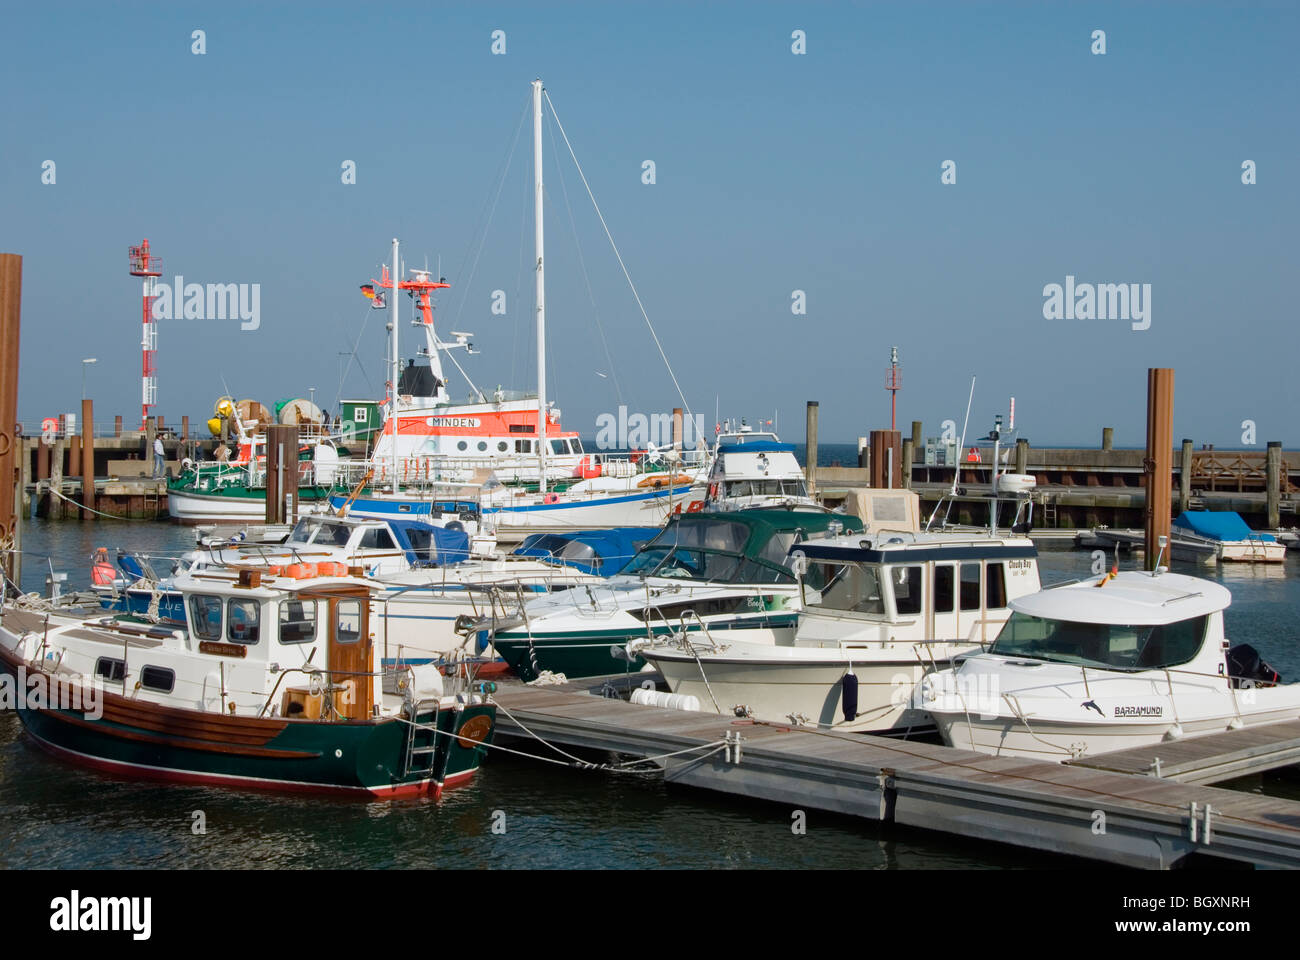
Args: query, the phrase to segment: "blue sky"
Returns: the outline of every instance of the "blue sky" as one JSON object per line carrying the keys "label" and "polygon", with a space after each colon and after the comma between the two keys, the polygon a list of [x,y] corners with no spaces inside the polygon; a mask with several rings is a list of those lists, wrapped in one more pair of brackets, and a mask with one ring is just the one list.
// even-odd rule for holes
{"label": "blue sky", "polygon": [[[804,401],[820,400],[822,439],[847,440],[889,423],[884,377],[892,344],[903,358],[900,422],[961,420],[971,375],[978,375],[972,429],[981,432],[1014,394],[1020,433],[1037,443],[1099,443],[1101,426],[1114,425],[1117,445],[1143,443],[1146,367],[1176,368],[1175,436],[1237,447],[1243,419],[1256,421],[1258,438],[1296,445],[1295,224],[1299,218],[1296,45],[1300,13],[1290,4],[654,4],[46,4],[9,7],[0,77],[0,250],[25,256],[20,414],[26,421],[77,408],[82,356],[99,358],[86,379],[100,420],[139,414],[139,282],[127,274],[126,247],[148,236],[169,281],[261,284],[261,329],[243,333],[237,321],[161,321],[158,413],[201,419],[225,390],[267,402],[309,393],[331,408],[339,389],[340,352],[357,351],[369,380],[352,370],[344,395],[382,395],[383,319],[358,294],[399,236],[407,265],[437,264],[453,286],[439,301],[440,328],[472,331],[479,350],[467,367],[481,387],[534,387],[529,129],[523,130],[490,222],[487,215],[534,77],[543,77],[690,403],[711,422],[717,396],[724,416],[778,416],[786,438],[802,439]],[[592,436],[600,412],[670,410],[677,397],[567,156],[559,157],[546,133],[549,389],[570,428]],[[1044,320],[1044,285],[1077,282],[1152,284],[1151,329],[1136,332],[1123,320]],[[507,316],[490,314],[492,290],[507,291]],[[807,315],[791,314],[792,290],[806,291]],[[940,183],[942,161],[956,162],[957,184]],[[1255,161],[1258,183],[1241,184],[1242,161]],[[342,161],[356,161],[357,183],[341,184]],[[807,54],[791,53],[793,30],[806,31]],[[490,53],[495,29],[506,31],[506,55]],[[1090,53],[1095,29],[1106,31],[1106,55]],[[205,30],[206,54],[190,53],[194,29]],[[656,184],[641,183],[643,160],[656,162]],[[41,184],[43,161],[56,162],[56,184]],[[576,235],[597,306],[587,296]]]}

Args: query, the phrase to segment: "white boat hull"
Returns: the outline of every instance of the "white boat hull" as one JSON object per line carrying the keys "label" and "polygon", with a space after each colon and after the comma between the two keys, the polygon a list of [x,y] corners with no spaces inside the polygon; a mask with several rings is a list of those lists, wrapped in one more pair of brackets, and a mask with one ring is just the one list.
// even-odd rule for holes
{"label": "white boat hull", "polygon": [[[697,696],[703,709],[731,715],[738,708],[758,719],[801,724],[848,732],[881,732],[933,727],[933,720],[923,711],[911,708],[912,689],[932,667],[919,661],[913,643],[884,644],[846,654],[843,650],[769,645],[748,641],[732,642],[720,654],[698,649],[698,659],[689,652],[664,647],[643,651],[644,658],[661,672],[673,693]],[[857,680],[857,710],[854,720],[845,720],[843,709],[844,676],[851,670]],[[946,655],[974,648],[966,643]],[[940,659],[937,666],[945,667],[948,661]]]}

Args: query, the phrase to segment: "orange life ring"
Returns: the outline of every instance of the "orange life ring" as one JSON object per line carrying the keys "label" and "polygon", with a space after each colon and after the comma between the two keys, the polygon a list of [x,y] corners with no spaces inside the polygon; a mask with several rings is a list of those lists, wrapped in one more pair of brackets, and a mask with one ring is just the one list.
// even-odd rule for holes
{"label": "orange life ring", "polygon": [[709,485],[708,492],[708,498],[711,500],[717,499],[719,484],[715,482]]}

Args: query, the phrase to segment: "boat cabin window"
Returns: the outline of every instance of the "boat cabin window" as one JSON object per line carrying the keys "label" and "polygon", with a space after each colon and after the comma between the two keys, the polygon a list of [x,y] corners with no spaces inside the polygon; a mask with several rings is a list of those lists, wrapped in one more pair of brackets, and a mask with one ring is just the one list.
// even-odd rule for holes
{"label": "boat cabin window", "polygon": [[201,640],[220,641],[222,637],[222,601],[220,597],[208,595],[192,595],[189,600],[191,627],[196,637]]}
{"label": "boat cabin window", "polygon": [[293,599],[279,602],[279,639],[281,644],[292,644],[310,642],[316,638],[316,602]]}
{"label": "boat cabin window", "polygon": [[547,440],[550,452],[554,454],[561,454],[567,452],[565,449],[563,440]]}
{"label": "boat cabin window", "polygon": [[954,564],[936,564],[934,579],[934,613],[951,613],[954,609],[954,590],[955,568]]}
{"label": "boat cabin window", "polygon": [[530,440],[521,440],[517,439],[515,442],[515,453],[532,453],[532,446],[533,442]]}
{"label": "boat cabin window", "polygon": [[985,607],[990,610],[1005,608],[1007,603],[1003,563],[995,561],[986,564],[985,573]]}
{"label": "boat cabin window", "polygon": [[1001,655],[1126,670],[1162,669],[1186,663],[1195,657],[1205,637],[1209,617],[1204,616],[1165,625],[1128,625],[1063,621],[1033,617],[1019,612],[1013,612],[989,651]]}
{"label": "boat cabin window", "polygon": [[922,601],[922,566],[895,566],[888,568],[893,591],[896,611],[899,616],[915,616],[920,614],[923,608]]}
{"label": "boat cabin window", "polygon": [[388,530],[381,527],[373,527],[365,530],[358,546],[359,549],[395,550],[396,546]]}
{"label": "boat cabin window", "polygon": [[965,611],[979,611],[981,604],[980,584],[981,574],[981,564],[977,562],[961,563],[960,578],[960,610]]}
{"label": "boat cabin window", "polygon": [[304,519],[299,521],[292,531],[289,539],[295,542],[305,543],[309,543],[320,528],[320,520]]}
{"label": "boat cabin window", "polygon": [[153,666],[144,666],[140,675],[140,684],[142,688],[164,693],[170,693],[174,690],[175,678],[174,670]]}
{"label": "boat cabin window", "polygon": [[726,496],[731,497],[765,496],[780,497],[803,497],[807,495],[805,484],[799,479],[754,479],[752,480],[736,480],[728,482],[726,486]]}
{"label": "boat cabin window", "polygon": [[232,642],[249,645],[258,644],[260,635],[260,605],[259,601],[231,599],[227,603],[227,639]]}
{"label": "boat cabin window", "polygon": [[580,438],[572,438],[570,441],[572,449],[574,453],[581,454],[585,452]]}
{"label": "boat cabin window", "polygon": [[881,616],[885,615],[885,604],[879,576],[879,569],[877,565],[811,563],[805,581],[812,585],[822,581],[820,599],[814,599],[811,595],[806,599],[809,607]]}
{"label": "boat cabin window", "polygon": [[351,535],[351,529],[345,524],[330,523],[332,524],[323,524],[321,529],[316,536],[314,542],[319,545],[343,547],[347,545]]}
{"label": "boat cabin window", "polygon": [[111,682],[121,682],[125,677],[125,661],[119,659],[107,657],[100,657],[96,660],[95,669],[95,676]]}
{"label": "boat cabin window", "polygon": [[359,642],[361,635],[361,603],[356,600],[340,600],[337,605],[336,626],[336,641],[341,644],[349,644]]}

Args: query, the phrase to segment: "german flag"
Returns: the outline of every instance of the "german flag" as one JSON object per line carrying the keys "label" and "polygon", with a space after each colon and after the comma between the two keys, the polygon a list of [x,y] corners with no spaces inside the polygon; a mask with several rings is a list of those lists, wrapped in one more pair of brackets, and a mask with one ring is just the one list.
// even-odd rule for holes
{"label": "german flag", "polygon": [[371,282],[360,286],[361,291],[364,297],[368,299],[374,299],[376,295],[375,288]]}

